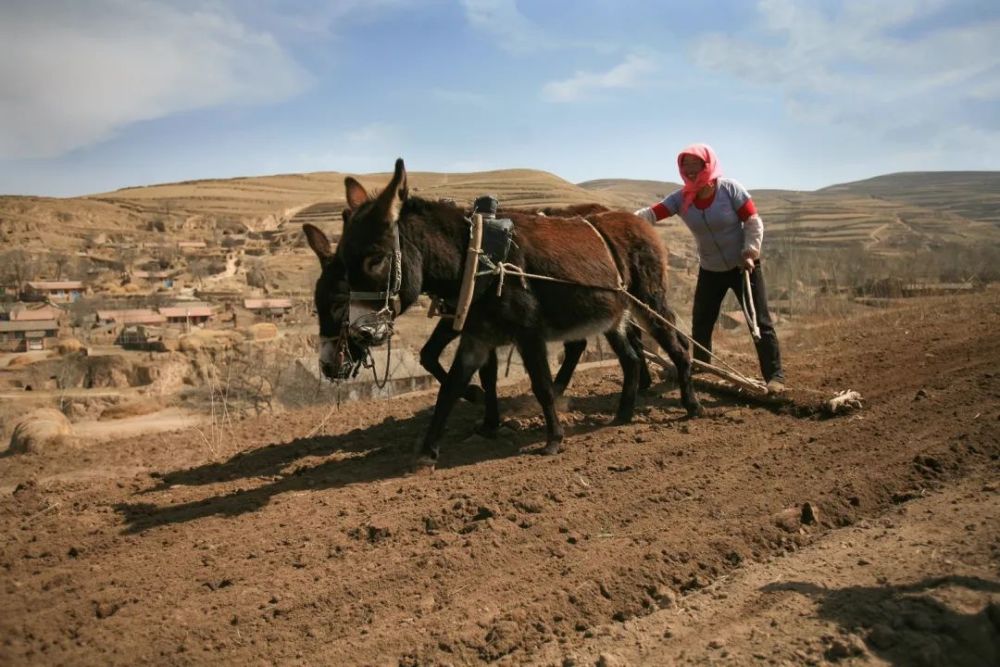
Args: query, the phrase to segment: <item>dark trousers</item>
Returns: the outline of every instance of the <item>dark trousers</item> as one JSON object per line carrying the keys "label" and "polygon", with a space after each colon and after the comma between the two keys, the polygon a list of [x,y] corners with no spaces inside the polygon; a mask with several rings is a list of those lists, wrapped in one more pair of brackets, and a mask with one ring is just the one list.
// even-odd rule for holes
{"label": "dark trousers", "polygon": [[[700,267],[695,293],[692,320],[692,333],[695,341],[710,351],[712,334],[726,292],[731,288],[742,305],[744,296],[743,279],[740,268],[717,273]],[[764,382],[774,379],[784,380],[780,356],[779,344],[768,308],[762,268],[759,264],[750,275],[751,292],[761,337],[755,346]],[[693,357],[710,364],[710,358],[705,351],[695,347]]]}

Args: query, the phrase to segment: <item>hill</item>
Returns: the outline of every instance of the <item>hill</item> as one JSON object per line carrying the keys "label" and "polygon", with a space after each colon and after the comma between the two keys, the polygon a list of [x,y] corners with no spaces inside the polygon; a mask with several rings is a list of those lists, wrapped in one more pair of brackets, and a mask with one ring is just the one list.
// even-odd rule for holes
{"label": "hill", "polygon": [[648,180],[614,179],[600,179],[580,183],[579,186],[592,192],[622,199],[625,207],[635,209],[663,199],[672,192],[682,186],[678,183]]}
{"label": "hill", "polygon": [[[78,198],[0,197],[0,238],[6,248],[24,249],[42,258],[36,278],[56,276],[55,254],[70,255],[89,248],[87,258],[107,262],[124,253],[128,263],[171,259],[168,250],[180,241],[203,241],[211,251],[243,247],[257,255],[256,264],[274,277],[274,289],[298,291],[310,283],[300,223],[313,222],[335,237],[340,233],[340,213],[344,206],[343,172],[329,172],[200,180],[128,188]],[[956,248],[981,255],[998,246],[1000,232],[1000,172],[923,172],[887,175],[810,192],[764,189],[752,192],[766,222],[769,256],[809,251],[861,253],[866,258],[896,256],[901,260],[918,252],[937,253],[955,264]],[[537,207],[595,202],[628,211],[658,200],[680,186],[670,182],[621,179],[602,179],[573,184],[553,174],[533,169],[509,169],[459,174],[410,171],[410,188],[416,195],[432,199],[452,199],[467,206],[479,194],[494,193],[505,206]],[[693,244],[684,226],[668,223],[659,227],[661,236],[675,252],[693,262]],[[383,186],[391,176],[386,172],[356,176],[372,192]],[[830,273],[812,256],[799,262],[812,273]],[[977,258],[976,266],[988,266],[992,261],[986,256]],[[836,263],[858,264],[856,256],[852,259],[837,258]],[[802,277],[792,270],[786,283]]]}
{"label": "hill", "polygon": [[[768,238],[779,245],[830,249],[852,246],[883,254],[896,254],[953,245],[974,246],[981,243],[996,243],[1000,238],[1000,172],[913,172],[887,175],[861,181],[836,185],[810,192],[760,188],[751,192],[766,222]],[[680,186],[665,182],[618,179],[584,182],[580,186],[608,196],[617,196],[639,207],[656,201]]]}

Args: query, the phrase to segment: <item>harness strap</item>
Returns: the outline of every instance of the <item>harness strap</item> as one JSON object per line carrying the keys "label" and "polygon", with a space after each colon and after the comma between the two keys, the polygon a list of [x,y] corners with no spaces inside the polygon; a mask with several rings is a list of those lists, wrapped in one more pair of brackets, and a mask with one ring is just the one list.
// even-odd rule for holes
{"label": "harness strap", "polygon": [[711,351],[696,341],[692,337],[628,291],[624,285],[620,284],[616,287],[610,287],[606,285],[591,285],[538,274],[534,274],[526,272],[516,265],[504,262],[497,265],[495,272],[499,274],[498,287],[498,295],[502,288],[505,274],[509,273],[525,279],[540,280],[594,289],[599,289],[619,292],[639,306],[651,317],[674,331],[735,375],[750,383],[755,383],[756,381],[746,377]]}
{"label": "harness strap", "polygon": [[580,219],[588,225],[595,234],[601,240],[612,266],[615,268],[617,283],[620,289],[627,289],[623,279],[622,274],[610,245],[607,239],[590,221],[585,218]]}

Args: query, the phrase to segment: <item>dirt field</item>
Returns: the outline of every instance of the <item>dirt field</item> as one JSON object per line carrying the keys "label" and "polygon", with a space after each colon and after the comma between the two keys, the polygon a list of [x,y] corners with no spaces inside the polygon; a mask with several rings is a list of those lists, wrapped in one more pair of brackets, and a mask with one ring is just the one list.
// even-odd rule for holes
{"label": "dirt field", "polygon": [[708,417],[686,421],[673,386],[643,400],[633,425],[609,428],[620,382],[614,368],[579,374],[570,389],[566,452],[551,458],[534,454],[544,441],[543,423],[524,383],[502,391],[510,430],[496,442],[470,436],[481,409],[465,404],[454,411],[438,470],[431,476],[407,476],[410,449],[428,422],[433,395],[302,411],[242,422],[210,440],[193,431],[130,436],[78,450],[0,459],[0,664],[26,664],[551,664],[555,665],[786,664],[996,665],[1000,659],[1000,292],[993,290],[963,297],[926,299],[800,329],[783,348],[790,384],[829,393],[849,388],[863,392],[866,408],[848,417],[808,418],[702,392]]}

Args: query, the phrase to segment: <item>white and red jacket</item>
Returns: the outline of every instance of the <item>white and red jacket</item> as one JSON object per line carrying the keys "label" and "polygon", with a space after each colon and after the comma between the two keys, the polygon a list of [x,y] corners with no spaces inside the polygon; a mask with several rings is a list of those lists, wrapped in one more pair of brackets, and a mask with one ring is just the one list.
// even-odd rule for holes
{"label": "white and red jacket", "polygon": [[682,190],[677,190],[660,202],[650,207],[635,212],[651,223],[678,214],[692,233],[696,241],[701,268],[712,271],[725,271],[741,267],[744,253],[748,251],[753,258],[759,257],[763,236],[763,224],[749,193],[739,182],[723,177],[716,179],[716,187],[712,196],[704,200],[696,199],[686,212],[680,213],[682,198]]}

